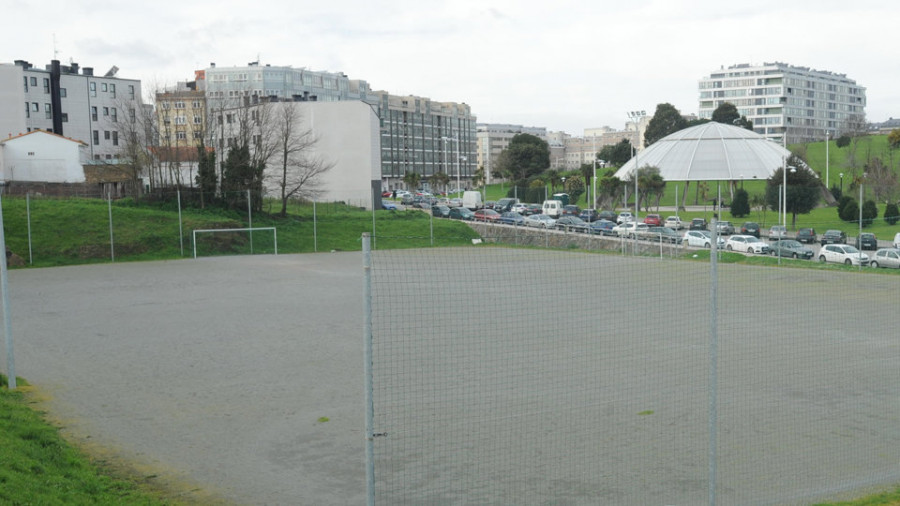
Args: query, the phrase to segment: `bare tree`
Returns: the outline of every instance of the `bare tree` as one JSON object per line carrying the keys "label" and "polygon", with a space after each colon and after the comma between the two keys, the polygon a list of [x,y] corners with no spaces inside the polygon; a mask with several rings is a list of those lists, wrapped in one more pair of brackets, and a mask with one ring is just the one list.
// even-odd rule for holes
{"label": "bare tree", "polygon": [[288,200],[292,198],[311,198],[321,188],[321,176],[334,167],[334,163],[326,160],[315,152],[315,147],[319,139],[312,130],[303,126],[303,118],[295,103],[281,102],[274,115],[273,143],[274,155],[278,165],[278,170],[273,176],[280,191],[281,209],[280,216],[286,216]]}

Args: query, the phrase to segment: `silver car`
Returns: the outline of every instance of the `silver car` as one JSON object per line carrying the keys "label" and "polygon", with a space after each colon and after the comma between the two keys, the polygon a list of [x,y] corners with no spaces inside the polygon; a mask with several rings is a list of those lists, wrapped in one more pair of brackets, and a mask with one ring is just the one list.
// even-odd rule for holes
{"label": "silver car", "polygon": [[[710,232],[705,230],[693,230],[685,233],[682,238],[682,244],[688,246],[706,248],[710,248],[712,241]],[[717,248],[722,249],[725,245],[725,241],[723,237],[717,235]]]}
{"label": "silver car", "polygon": [[836,263],[842,263],[846,265],[859,265],[866,266],[869,262],[869,257],[852,246],[843,244],[826,244],[819,250],[819,261],[823,263],[827,262]]}
{"label": "silver car", "polygon": [[880,267],[887,268],[896,268],[900,269],[900,249],[894,248],[883,248],[878,250],[874,253],[870,262],[871,267],[876,268]]}

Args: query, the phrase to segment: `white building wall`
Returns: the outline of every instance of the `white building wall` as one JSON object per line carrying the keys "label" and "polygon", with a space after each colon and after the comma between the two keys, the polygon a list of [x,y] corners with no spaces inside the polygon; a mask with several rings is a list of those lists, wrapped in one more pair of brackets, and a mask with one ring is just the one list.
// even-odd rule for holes
{"label": "white building wall", "polygon": [[15,136],[26,132],[24,103],[23,72],[20,66],[12,64],[0,64],[0,140]]}
{"label": "white building wall", "polygon": [[30,134],[3,141],[0,145],[0,157],[3,161],[0,173],[3,181],[67,183],[85,182],[84,169],[80,163],[80,151],[82,144],[50,133],[35,132]]}

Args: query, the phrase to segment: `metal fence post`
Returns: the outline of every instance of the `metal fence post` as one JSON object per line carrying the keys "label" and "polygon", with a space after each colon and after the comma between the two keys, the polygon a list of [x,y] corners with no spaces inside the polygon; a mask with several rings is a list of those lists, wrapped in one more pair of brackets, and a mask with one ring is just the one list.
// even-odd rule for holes
{"label": "metal fence post", "polygon": [[716,506],[716,479],[717,471],[716,467],[717,453],[717,347],[718,343],[717,328],[717,271],[718,249],[717,219],[713,217],[711,225],[710,268],[710,311],[709,318],[710,330],[709,353],[709,369],[708,386],[709,396],[708,400],[709,408],[708,421],[709,441],[708,468],[709,506]]}
{"label": "metal fence post", "polygon": [[180,189],[178,189],[177,192],[178,216],[179,228],[179,235],[181,254],[182,258],[184,255],[184,243],[183,245],[184,238],[183,233],[182,214],[180,193]]}
{"label": "metal fence post", "polygon": [[110,239],[110,243],[111,261],[113,262],[115,261],[114,256],[114,246],[113,223],[111,207],[111,191],[108,195],[108,207],[109,223]]}
{"label": "metal fence post", "polygon": [[16,380],[13,347],[13,340],[11,328],[10,308],[8,282],[8,269],[6,253],[5,235],[2,212],[2,201],[0,201],[0,290],[2,290],[2,308],[5,334],[7,362],[8,383],[8,387],[11,391],[16,389]]}
{"label": "metal fence post", "polygon": [[371,252],[370,237],[368,233],[362,233],[362,239],[364,278],[364,351],[365,393],[366,412],[365,421],[366,451],[365,449],[366,461],[367,506],[375,506],[374,446],[374,412],[373,389],[373,349],[372,316],[371,260]]}
{"label": "metal fence post", "polygon": [[33,266],[33,258],[32,235],[31,225],[30,204],[30,192],[26,194],[26,204],[27,226],[28,237],[29,257],[29,264]]}
{"label": "metal fence post", "polygon": [[313,222],[314,244],[314,252],[317,252],[317,221],[316,206],[316,202],[317,201],[313,200]]}

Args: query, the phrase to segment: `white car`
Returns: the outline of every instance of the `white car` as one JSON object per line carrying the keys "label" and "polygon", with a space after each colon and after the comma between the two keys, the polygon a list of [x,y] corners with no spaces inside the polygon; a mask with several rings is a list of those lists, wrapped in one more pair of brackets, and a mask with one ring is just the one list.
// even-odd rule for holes
{"label": "white car", "polygon": [[636,233],[638,238],[642,238],[647,236],[649,232],[649,225],[642,223],[637,223],[631,221],[613,227],[612,232],[619,237],[634,238]]}
{"label": "white car", "polygon": [[870,263],[871,267],[876,268],[880,267],[889,268],[896,268],[900,269],[900,249],[892,248],[881,248],[874,253]]}
{"label": "white car", "polygon": [[775,225],[769,228],[768,236],[769,240],[773,241],[787,238],[787,231],[785,226],[781,225]]}
{"label": "white car", "polygon": [[535,214],[524,217],[524,221],[525,225],[530,227],[545,228],[550,229],[555,228],[556,220],[548,215],[542,214]]}
{"label": "white car", "polygon": [[634,217],[632,213],[627,211],[625,211],[618,214],[616,222],[621,225],[621,224],[625,223],[634,222]]}
{"label": "white car", "polygon": [[768,253],[770,248],[769,245],[758,238],[750,235],[733,235],[725,242],[725,249],[729,251],[734,251],[751,253],[766,254]]}
{"label": "white car", "polygon": [[[712,241],[710,232],[705,230],[694,230],[690,231],[687,231],[682,238],[682,244],[688,246],[706,248],[710,248]],[[717,246],[720,250],[725,247],[725,240],[721,236],[717,236]]]}
{"label": "white car", "polygon": [[819,261],[823,263],[827,262],[834,263],[842,263],[846,265],[860,265],[865,266],[869,264],[870,259],[866,254],[861,252],[852,246],[843,244],[826,244],[819,250]]}
{"label": "white car", "polygon": [[512,206],[511,211],[517,212],[518,213],[524,216],[528,208],[528,204],[524,203],[517,203]]}
{"label": "white car", "polygon": [[664,226],[670,228],[674,230],[680,230],[685,228],[684,223],[679,217],[675,216],[670,216],[665,219]]}

